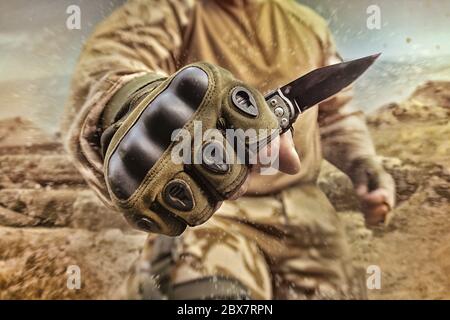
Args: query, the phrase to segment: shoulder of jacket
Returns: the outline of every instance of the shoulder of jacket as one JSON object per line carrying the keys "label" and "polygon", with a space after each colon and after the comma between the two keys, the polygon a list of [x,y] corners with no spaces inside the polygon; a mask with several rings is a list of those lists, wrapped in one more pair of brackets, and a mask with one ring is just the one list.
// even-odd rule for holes
{"label": "shoulder of jacket", "polygon": [[153,9],[157,9],[159,5],[159,7],[171,7],[175,9],[189,9],[193,7],[197,1],[198,0],[128,0],[125,4],[140,5],[146,7],[152,8]]}
{"label": "shoulder of jacket", "polygon": [[127,0],[124,4],[117,8],[105,19],[96,26],[95,34],[109,33],[112,28],[119,26],[132,26],[145,24],[152,25],[164,25],[166,21],[173,21],[177,24],[187,24],[190,13],[195,5],[196,0]]}
{"label": "shoulder of jacket", "polygon": [[324,43],[328,41],[330,34],[330,32],[327,21],[315,11],[311,8],[305,5],[301,4],[296,1],[292,0],[288,1],[284,0],[276,0],[280,5],[284,6],[295,19],[304,25],[308,28]]}

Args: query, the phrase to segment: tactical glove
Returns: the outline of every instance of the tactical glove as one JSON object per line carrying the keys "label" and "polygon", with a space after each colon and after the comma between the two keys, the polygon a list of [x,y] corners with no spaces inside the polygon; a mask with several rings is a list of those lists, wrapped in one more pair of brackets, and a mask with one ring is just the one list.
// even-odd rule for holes
{"label": "tactical glove", "polygon": [[153,232],[173,236],[181,234],[187,225],[194,226],[203,223],[211,217],[220,202],[236,193],[247,178],[250,166],[244,161],[220,161],[216,159],[225,159],[237,151],[227,139],[212,138],[189,144],[189,149],[192,153],[191,161],[173,161],[174,149],[180,149],[181,133],[174,134],[175,130],[180,129],[194,137],[195,125],[201,123],[203,131],[210,129],[210,136],[223,136],[225,129],[267,129],[253,140],[249,139],[244,142],[247,152],[249,146],[272,139],[274,132],[279,133],[279,128],[277,120],[258,91],[238,81],[227,71],[219,67],[205,63],[197,63],[185,67],[168,78],[159,78],[153,74],[143,78],[143,85],[132,95],[123,90],[106,109],[103,116],[103,132],[101,142],[104,155],[104,175],[112,201],[133,225],[148,232]]}

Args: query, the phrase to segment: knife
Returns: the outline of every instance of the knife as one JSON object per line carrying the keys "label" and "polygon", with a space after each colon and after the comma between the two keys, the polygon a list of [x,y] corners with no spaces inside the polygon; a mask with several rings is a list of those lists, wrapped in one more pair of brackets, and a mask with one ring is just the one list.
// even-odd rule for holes
{"label": "knife", "polygon": [[311,107],[334,95],[352,83],[369,68],[380,55],[380,53],[373,55],[316,69],[293,81],[268,93],[265,98],[272,111],[278,119],[282,134],[289,130],[299,115]]}

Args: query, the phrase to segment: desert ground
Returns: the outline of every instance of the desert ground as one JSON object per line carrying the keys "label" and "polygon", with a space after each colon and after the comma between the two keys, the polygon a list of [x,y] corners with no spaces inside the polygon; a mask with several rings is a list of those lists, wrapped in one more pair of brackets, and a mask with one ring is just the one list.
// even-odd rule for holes
{"label": "desert ground", "polygon": [[[46,134],[27,119],[20,118],[0,120],[0,299],[100,299],[109,297],[122,281],[142,247],[147,235],[129,228],[120,215],[105,208],[85,184],[65,154],[57,136]],[[368,123],[385,168],[392,174],[397,184],[397,205],[386,226],[374,229],[366,228],[349,179],[329,164],[324,162],[319,184],[336,207],[345,225],[356,265],[364,269],[371,265],[378,265],[382,272],[381,289],[369,290],[370,299],[450,299],[450,82],[427,82],[417,88],[411,96],[404,101],[383,106],[368,116]],[[80,290],[68,290],[66,269],[72,265],[80,266],[82,285]]]}

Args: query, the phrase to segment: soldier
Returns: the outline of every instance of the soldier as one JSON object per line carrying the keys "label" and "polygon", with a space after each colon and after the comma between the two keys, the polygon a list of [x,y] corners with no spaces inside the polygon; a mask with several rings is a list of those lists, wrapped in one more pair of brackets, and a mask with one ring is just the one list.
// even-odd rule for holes
{"label": "soldier", "polygon": [[[233,298],[274,299],[366,298],[365,289],[360,275],[354,270],[342,228],[334,209],[316,183],[323,157],[350,176],[360,198],[367,224],[381,223],[394,205],[394,183],[379,163],[361,111],[350,107],[351,89],[347,89],[305,112],[294,125],[294,130],[271,140],[270,148],[279,147],[280,171],[273,175],[261,175],[252,167],[240,164],[220,166],[206,163],[190,166],[173,164],[169,156],[174,146],[170,139],[173,130],[182,127],[192,131],[193,120],[201,121],[205,129],[244,128],[275,129],[277,125],[260,92],[278,87],[313,69],[341,61],[325,21],[310,9],[292,0],[130,0],[98,26],[84,48],[75,72],[64,124],[67,134],[67,148],[85,179],[107,205],[121,211],[134,226],[151,233],[140,260],[120,291],[120,296],[126,298],[210,299]],[[256,114],[244,114],[230,104],[230,88],[243,87],[255,97]]]}

